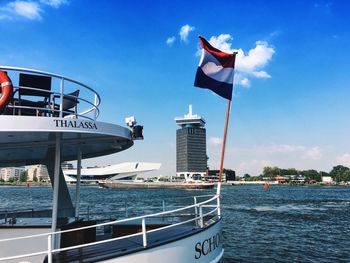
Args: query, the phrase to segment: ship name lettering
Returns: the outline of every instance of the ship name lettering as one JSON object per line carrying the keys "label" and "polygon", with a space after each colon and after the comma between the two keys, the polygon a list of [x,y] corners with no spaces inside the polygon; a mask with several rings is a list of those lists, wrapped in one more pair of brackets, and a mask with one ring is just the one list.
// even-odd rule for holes
{"label": "ship name lettering", "polygon": [[205,256],[213,251],[217,248],[218,248],[221,242],[221,237],[220,233],[218,233],[213,236],[201,242],[197,242],[195,246],[195,251],[196,251],[195,255],[195,259],[197,259],[201,258],[202,255]]}
{"label": "ship name lettering", "polygon": [[89,129],[93,129],[97,130],[97,126],[96,123],[87,121],[68,120],[63,120],[57,119],[58,120],[54,120],[55,124],[56,127],[69,128],[78,128]]}

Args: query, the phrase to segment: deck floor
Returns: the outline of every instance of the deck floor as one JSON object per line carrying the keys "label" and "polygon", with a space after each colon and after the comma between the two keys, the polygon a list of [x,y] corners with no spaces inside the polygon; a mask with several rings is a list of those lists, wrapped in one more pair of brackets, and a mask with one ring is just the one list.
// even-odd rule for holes
{"label": "deck floor", "polygon": [[[147,248],[143,248],[142,235],[134,237],[122,239],[100,244],[97,244],[77,249],[73,249],[53,254],[53,262],[58,262],[62,263],[71,262],[69,263],[78,262],[94,262],[114,258],[146,249],[152,248],[170,242],[189,236],[202,231],[200,228],[192,226],[179,226],[161,230],[147,234]],[[47,263],[47,258],[43,261]]]}

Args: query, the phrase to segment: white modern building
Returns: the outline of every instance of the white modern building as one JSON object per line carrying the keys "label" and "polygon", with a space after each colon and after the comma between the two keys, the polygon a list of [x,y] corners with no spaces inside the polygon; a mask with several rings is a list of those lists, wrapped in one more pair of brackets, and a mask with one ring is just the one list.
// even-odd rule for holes
{"label": "white modern building", "polygon": [[[137,176],[143,173],[152,171],[159,170],[161,166],[161,163],[135,162],[127,162],[123,163],[101,167],[90,167],[81,169],[81,182],[97,182],[107,180],[135,180]],[[71,169],[71,166],[66,165],[62,167],[64,176],[66,181],[72,183],[76,182],[77,174],[77,169]]]}
{"label": "white modern building", "polygon": [[46,182],[50,180],[49,178],[47,169],[45,165],[32,165],[34,166],[29,166],[27,172],[27,180],[30,181],[46,181]]}
{"label": "white modern building", "polygon": [[0,168],[0,180],[7,182],[10,181],[18,181],[20,180],[20,176],[25,172],[25,168],[23,167],[6,167],[4,168]]}

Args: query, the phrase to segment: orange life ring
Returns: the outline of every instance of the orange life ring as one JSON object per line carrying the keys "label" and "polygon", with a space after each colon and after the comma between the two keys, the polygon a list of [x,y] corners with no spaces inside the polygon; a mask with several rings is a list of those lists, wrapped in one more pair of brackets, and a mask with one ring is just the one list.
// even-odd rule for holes
{"label": "orange life ring", "polygon": [[0,70],[0,83],[1,87],[0,106],[0,113],[5,108],[11,99],[13,95],[13,88],[12,83],[10,79],[5,72],[4,72]]}

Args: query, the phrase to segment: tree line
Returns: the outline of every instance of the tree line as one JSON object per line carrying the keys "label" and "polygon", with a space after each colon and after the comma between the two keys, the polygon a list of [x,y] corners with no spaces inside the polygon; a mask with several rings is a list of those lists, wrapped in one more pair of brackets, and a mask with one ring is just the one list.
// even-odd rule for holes
{"label": "tree line", "polygon": [[332,177],[333,181],[338,182],[350,182],[350,168],[342,165],[334,166],[330,172],[318,171],[313,169],[305,170],[298,170],[294,168],[290,168],[286,169],[277,167],[264,167],[262,174],[258,176],[252,177],[248,174],[245,174],[244,177],[247,180],[264,180],[264,178],[272,178],[277,176],[298,175],[305,177],[306,180],[314,180],[318,182],[322,182],[322,177],[327,176]]}

